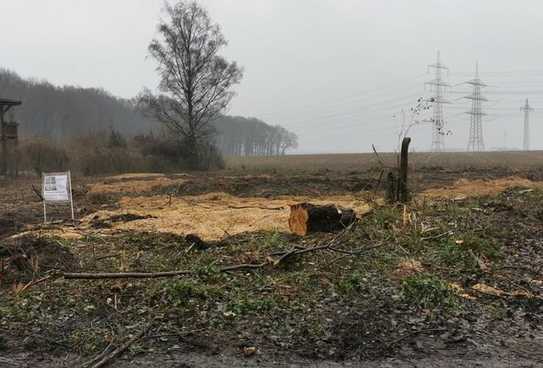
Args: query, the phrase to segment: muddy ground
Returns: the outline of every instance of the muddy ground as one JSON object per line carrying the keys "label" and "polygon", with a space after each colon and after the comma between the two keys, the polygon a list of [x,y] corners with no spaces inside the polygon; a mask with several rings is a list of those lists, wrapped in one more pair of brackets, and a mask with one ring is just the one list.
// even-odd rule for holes
{"label": "muddy ground", "polygon": [[[109,346],[118,347],[133,335],[146,331],[113,366],[210,367],[236,366],[395,367],[543,367],[543,274],[543,170],[514,171],[503,169],[479,170],[416,169],[411,184],[417,193],[409,207],[393,206],[383,203],[378,171],[342,172],[323,170],[301,173],[227,173],[168,175],[131,175],[73,180],[78,221],[75,227],[62,220],[69,212],[61,207],[51,210],[55,223],[42,227],[42,204],[31,188],[40,181],[29,177],[13,183],[3,182],[0,191],[0,256],[3,260],[0,283],[0,366],[77,366],[92,359]],[[356,206],[361,218],[355,226],[339,234],[314,234],[303,238],[290,235],[284,223],[289,204],[302,200]],[[66,280],[58,272],[156,272],[173,270],[190,271],[185,277],[145,280]],[[295,249],[317,248],[327,244],[334,246],[279,262],[280,255]],[[186,240],[186,233],[197,233],[206,244],[201,248]],[[257,268],[223,273],[225,266],[238,265],[263,265]],[[246,225],[261,217],[267,220]],[[218,230],[206,231],[221,222]]]}

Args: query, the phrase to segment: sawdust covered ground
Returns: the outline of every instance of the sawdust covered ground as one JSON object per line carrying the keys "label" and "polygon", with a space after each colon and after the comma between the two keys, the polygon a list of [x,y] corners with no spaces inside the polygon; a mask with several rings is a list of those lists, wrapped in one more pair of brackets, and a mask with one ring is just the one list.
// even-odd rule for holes
{"label": "sawdust covered ground", "polygon": [[[314,365],[326,366],[324,359],[338,360],[329,366],[358,365],[362,360],[379,359],[375,366],[405,366],[381,359],[413,359],[411,366],[498,366],[503,358],[512,359],[518,367],[524,355],[528,360],[526,366],[541,364],[541,331],[541,221],[542,217],[540,182],[507,175],[483,179],[487,173],[460,179],[456,172],[442,182],[426,184],[417,192],[434,199],[429,206],[415,202],[407,211],[398,206],[381,206],[365,194],[381,195],[362,175],[328,174],[303,176],[257,175],[127,175],[89,180],[77,186],[76,207],[87,207],[78,226],[31,227],[40,221],[41,203],[30,192],[20,193],[24,183],[0,192],[9,195],[0,208],[0,218],[14,218],[17,224],[55,236],[53,243],[72,251],[83,271],[93,272],[193,270],[194,276],[181,279],[117,282],[42,282],[17,295],[6,287],[6,297],[0,304],[0,323],[8,332],[4,341],[10,362],[23,362],[29,366],[47,366],[41,353],[57,349],[65,364],[68,353],[88,359],[107,347],[112,325],[118,326],[114,334],[117,342],[148,324],[148,315],[157,315],[158,326],[148,335],[163,337],[147,339],[126,355],[135,361],[115,361],[114,366],[178,366],[181,360],[189,366],[265,366],[261,359],[276,367],[276,353],[316,360]],[[267,262],[270,254],[297,246],[311,247],[330,241],[330,234],[317,234],[301,239],[267,230],[286,231],[289,204],[301,201],[332,203],[357,209],[363,221],[342,240],[340,252],[365,251],[359,258],[336,252],[311,253],[290,263],[253,272],[216,274],[216,266]],[[203,252],[188,245],[183,238],[161,232],[196,233],[207,239],[227,238]],[[186,358],[192,350],[214,358],[217,351],[236,359],[224,364]],[[107,202],[90,203],[88,194],[107,195]],[[253,357],[243,356],[245,346],[258,348]],[[50,265],[44,261],[37,277],[46,276]],[[157,357],[137,353],[146,348],[161,355]],[[21,230],[10,223],[6,237]],[[35,222],[24,222],[28,213],[37,215]],[[27,248],[23,238],[15,245],[24,252]],[[462,197],[477,197],[466,201],[441,201]],[[41,361],[35,364],[24,354],[32,354]],[[370,203],[376,209],[365,215]],[[443,171],[431,177],[442,179]],[[25,216],[7,216],[8,212]]]}
{"label": "sawdust covered ground", "polygon": [[150,191],[164,187],[169,186],[182,184],[186,175],[182,174],[167,176],[163,174],[143,173],[137,173],[133,174],[123,174],[104,178],[104,179],[90,185],[89,193],[100,194],[127,193],[138,193]]}
{"label": "sawdust covered ground", "polygon": [[[317,204],[335,204],[342,207],[353,208],[361,217],[372,208],[359,193],[328,195],[312,195],[278,196],[271,198],[253,196],[243,197],[221,192],[213,192],[200,195],[172,196],[154,193],[161,189],[183,184],[189,180],[189,176],[167,177],[163,175],[153,175],[133,174],[106,178],[102,182],[91,185],[90,193],[133,193],[121,197],[118,202],[118,208],[114,210],[100,210],[81,219],[82,229],[91,228],[97,223],[107,223],[109,219],[123,215],[134,215],[137,219],[130,221],[111,222],[108,228],[115,230],[133,230],[182,234],[195,233],[207,240],[217,240],[229,235],[253,231],[288,231],[289,205],[302,202],[311,202]],[[498,194],[509,188],[517,187],[532,188],[542,188],[543,183],[513,176],[499,179],[461,179],[448,186],[428,189],[421,193],[420,197],[434,199],[457,199]],[[268,175],[264,179],[272,179]]]}
{"label": "sawdust covered ground", "polygon": [[[311,202],[317,204],[335,204],[342,207],[353,208],[359,216],[363,216],[376,204],[382,203],[381,199],[370,205],[361,192],[330,194],[320,193],[316,190],[308,190],[311,194],[306,195],[246,196],[223,192],[211,192],[199,195],[181,195],[163,194],[167,192],[172,193],[181,185],[204,186],[201,178],[187,175],[141,174],[125,174],[104,178],[89,185],[89,194],[117,194],[118,198],[115,208],[99,209],[81,218],[78,229],[62,231],[58,229],[53,230],[56,236],[71,238],[81,236],[90,229],[108,232],[119,230],[128,230],[185,234],[194,233],[207,240],[218,240],[226,236],[255,231],[288,231],[289,205],[302,202]],[[516,176],[494,179],[459,179],[449,185],[424,190],[419,194],[419,198],[438,199],[462,199],[472,197],[496,195],[512,187],[535,188],[543,188],[543,183]],[[259,179],[254,189],[256,193],[258,184],[277,180],[267,175],[245,177],[251,180]],[[231,186],[238,187],[240,176],[220,177],[209,179],[219,182],[224,186],[223,180],[238,180]],[[114,221],[115,218],[124,218],[124,221]],[[205,183],[215,190],[214,184]]]}
{"label": "sawdust covered ground", "polygon": [[543,188],[543,182],[539,182],[515,176],[495,179],[478,179],[470,180],[462,178],[458,180],[452,185],[443,187],[428,189],[421,193],[419,197],[434,199],[460,199],[473,197],[488,196],[496,195],[508,189],[517,187],[528,188]]}
{"label": "sawdust covered ground", "polygon": [[81,227],[91,227],[98,221],[107,222],[109,218],[123,214],[132,214],[143,218],[132,221],[112,223],[110,227],[114,229],[165,232],[179,234],[194,233],[207,240],[217,240],[229,235],[261,230],[268,231],[288,231],[289,205],[302,202],[311,202],[317,204],[335,204],[339,206],[355,209],[358,215],[362,215],[368,212],[370,207],[367,203],[351,195],[326,196],[319,198],[299,196],[287,196],[270,199],[253,197],[247,198],[242,198],[224,193],[210,193],[205,195],[195,196],[170,197],[162,195],[129,197],[122,197],[119,202],[119,209],[114,211],[108,210],[99,211],[87,216],[81,220]]}

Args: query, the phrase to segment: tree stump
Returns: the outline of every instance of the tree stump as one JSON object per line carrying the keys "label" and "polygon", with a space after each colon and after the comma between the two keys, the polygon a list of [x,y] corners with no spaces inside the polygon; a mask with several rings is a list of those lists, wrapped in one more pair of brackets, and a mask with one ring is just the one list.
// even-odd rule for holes
{"label": "tree stump", "polygon": [[319,206],[308,203],[301,203],[290,206],[289,228],[295,234],[303,236],[309,233],[316,232],[332,232],[341,230],[353,223],[356,219],[356,214],[354,210],[350,209],[339,208],[334,205]]}

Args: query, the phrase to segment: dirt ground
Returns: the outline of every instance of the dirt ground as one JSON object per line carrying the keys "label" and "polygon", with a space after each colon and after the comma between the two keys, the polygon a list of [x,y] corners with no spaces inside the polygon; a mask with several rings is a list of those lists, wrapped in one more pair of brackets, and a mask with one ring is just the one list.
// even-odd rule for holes
{"label": "dirt ground", "polygon": [[[543,367],[543,177],[543,168],[535,166],[512,170],[502,167],[475,168],[461,167],[413,165],[410,185],[415,193],[409,206],[388,206],[382,199],[381,172],[373,168],[340,170],[326,167],[284,171],[250,172],[247,167],[212,173],[162,174],[128,174],[95,178],[73,178],[77,220],[75,226],[66,220],[69,210],[61,205],[50,209],[53,223],[42,225],[42,204],[31,187],[40,185],[38,178],[22,178],[14,182],[0,182],[0,367],[70,367],[90,360],[110,344],[116,346],[143,329],[149,331],[111,366],[122,367],[276,366],[295,367]],[[340,234],[313,234],[304,238],[289,234],[287,221],[291,204],[305,201],[354,208],[361,219],[356,226]],[[74,281],[57,278],[58,272],[157,272],[186,269],[190,276],[171,279]],[[295,249],[322,248],[324,243],[335,246],[280,263],[280,255]],[[221,272],[222,267],[241,264],[262,265],[242,272]],[[196,234],[207,243],[203,249],[185,240],[186,234]]]}

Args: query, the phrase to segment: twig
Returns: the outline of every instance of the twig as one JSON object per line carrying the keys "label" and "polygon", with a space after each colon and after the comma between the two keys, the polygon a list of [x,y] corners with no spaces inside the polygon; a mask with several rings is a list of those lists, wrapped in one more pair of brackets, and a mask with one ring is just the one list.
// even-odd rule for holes
{"label": "twig", "polygon": [[442,238],[449,235],[451,235],[454,233],[451,231],[447,231],[447,232],[440,234],[434,236],[426,237],[421,238],[422,241],[430,240],[434,240]]}
{"label": "twig", "polygon": [[382,168],[386,168],[385,164],[384,163],[377,152],[375,147],[373,143],[372,145],[372,149],[374,153]]}
{"label": "twig", "polygon": [[135,342],[140,339],[144,336],[147,330],[148,329],[145,329],[132,338],[127,341],[127,342],[104,357],[91,367],[92,368],[99,368],[104,366],[108,364],[114,359],[119,356]]}
{"label": "twig", "polygon": [[86,362],[81,365],[83,368],[95,363],[100,360],[109,353],[112,347],[113,347],[113,343],[112,342],[108,344],[108,345],[102,352],[89,361]]}
{"label": "twig", "polygon": [[331,248],[330,250],[335,251],[341,253],[343,253],[343,255],[336,258],[329,262],[328,265],[330,265],[343,259],[350,256],[357,256],[368,251],[378,248],[382,246],[381,244],[370,247],[366,247],[353,251],[345,251]]}
{"label": "twig", "polygon": [[32,190],[40,200],[40,201],[44,201],[44,199],[40,191],[33,185],[31,185]]}
{"label": "twig", "polygon": [[95,258],[95,262],[96,261],[112,258],[118,257],[121,255],[117,253],[116,254],[112,254],[99,257]]}
{"label": "twig", "polygon": [[379,188],[381,187],[382,179],[384,175],[385,171],[383,168],[380,172],[377,183],[374,189],[374,193],[376,193]]}
{"label": "twig", "polygon": [[38,284],[46,281],[50,279],[51,277],[51,275],[44,277],[34,281],[31,281],[28,283],[21,289],[17,292],[17,295],[21,294],[23,292],[29,288]]}
{"label": "twig", "polygon": [[147,339],[151,339],[172,337],[176,337],[181,338],[191,335],[195,333],[206,331],[206,329],[199,329],[195,330],[189,331],[182,333],[177,333],[161,334],[151,335],[144,337]]}

